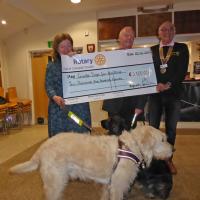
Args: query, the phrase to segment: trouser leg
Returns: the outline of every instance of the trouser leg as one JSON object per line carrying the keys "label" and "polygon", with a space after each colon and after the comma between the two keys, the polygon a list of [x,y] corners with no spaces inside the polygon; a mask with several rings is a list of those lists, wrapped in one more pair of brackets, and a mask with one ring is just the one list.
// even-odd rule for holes
{"label": "trouser leg", "polygon": [[162,104],[161,99],[157,96],[150,96],[149,101],[149,109],[148,107],[149,113],[149,125],[150,125],[158,129],[159,129],[160,123],[162,112]]}
{"label": "trouser leg", "polygon": [[165,109],[165,123],[167,138],[168,142],[174,146],[176,137],[176,131],[177,123],[179,119],[180,113],[180,101],[176,99],[166,102]]}
{"label": "trouser leg", "polygon": [[[175,145],[176,133],[177,122],[178,122],[180,114],[180,107],[181,105],[179,100],[178,99],[170,98],[165,102],[165,122],[167,138],[167,141],[174,146]],[[169,168],[172,174],[177,174],[177,170],[173,162],[172,161],[172,156],[167,162]]]}

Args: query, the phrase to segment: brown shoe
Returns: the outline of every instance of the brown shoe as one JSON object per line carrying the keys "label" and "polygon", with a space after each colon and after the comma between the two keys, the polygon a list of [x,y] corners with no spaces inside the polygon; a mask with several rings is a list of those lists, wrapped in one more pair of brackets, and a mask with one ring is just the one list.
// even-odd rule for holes
{"label": "brown shoe", "polygon": [[166,162],[168,166],[171,173],[171,174],[176,175],[177,174],[177,170],[174,164],[173,164],[172,160],[167,160],[167,162]]}

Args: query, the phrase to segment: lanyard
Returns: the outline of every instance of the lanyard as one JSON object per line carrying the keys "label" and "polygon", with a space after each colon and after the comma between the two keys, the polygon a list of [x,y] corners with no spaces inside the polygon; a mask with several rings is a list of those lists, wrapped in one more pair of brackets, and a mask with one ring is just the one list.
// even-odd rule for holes
{"label": "lanyard", "polygon": [[164,47],[160,47],[159,49],[159,53],[160,59],[162,64],[166,64],[169,60],[172,54],[173,47],[171,45],[168,49],[166,57],[164,57],[163,48]]}

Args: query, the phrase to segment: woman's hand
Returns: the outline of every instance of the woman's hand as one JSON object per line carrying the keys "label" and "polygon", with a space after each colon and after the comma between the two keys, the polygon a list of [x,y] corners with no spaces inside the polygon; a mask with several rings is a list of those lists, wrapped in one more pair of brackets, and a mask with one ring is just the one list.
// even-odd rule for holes
{"label": "woman's hand", "polygon": [[65,103],[64,99],[62,97],[58,96],[55,95],[54,97],[53,95],[53,99],[55,103],[61,107],[64,107]]}

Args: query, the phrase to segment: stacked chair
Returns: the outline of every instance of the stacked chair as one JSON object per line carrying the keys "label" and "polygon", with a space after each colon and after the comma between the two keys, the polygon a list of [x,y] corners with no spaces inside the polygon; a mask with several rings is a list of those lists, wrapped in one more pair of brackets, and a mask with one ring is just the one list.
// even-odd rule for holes
{"label": "stacked chair", "polygon": [[20,105],[16,102],[8,102],[7,105],[6,122],[8,130],[10,128],[17,128],[21,129],[22,127],[23,122],[22,113]]}
{"label": "stacked chair", "polygon": [[9,87],[7,90],[7,91],[6,95],[3,87],[0,87],[0,129],[3,133],[4,135],[7,133],[10,128],[19,128],[21,129],[24,123],[25,119],[26,118],[28,122],[29,126],[31,124],[32,116],[32,101],[28,99],[19,99],[17,95],[17,92],[16,87]]}
{"label": "stacked chair", "polygon": [[[16,115],[17,119],[16,120],[18,121],[18,125],[19,127],[23,125],[25,121],[25,120],[27,116],[27,121],[29,126],[31,124],[32,116],[32,101],[29,99],[19,99],[17,93],[16,87],[9,87],[7,90],[7,99],[10,104],[14,104],[13,105],[13,108],[9,111],[11,112],[13,111],[19,113],[17,114]],[[16,105],[17,103],[17,107],[14,107],[15,104]]]}
{"label": "stacked chair", "polygon": [[[0,107],[0,129],[2,130],[3,134],[6,134],[8,131],[8,127],[6,122],[7,110],[8,106],[7,108],[7,103],[2,101],[1,100]],[[4,88],[0,87],[0,96],[2,100],[6,98],[5,97]]]}

